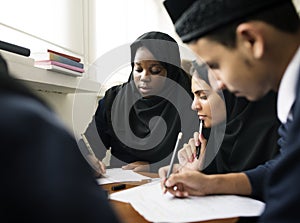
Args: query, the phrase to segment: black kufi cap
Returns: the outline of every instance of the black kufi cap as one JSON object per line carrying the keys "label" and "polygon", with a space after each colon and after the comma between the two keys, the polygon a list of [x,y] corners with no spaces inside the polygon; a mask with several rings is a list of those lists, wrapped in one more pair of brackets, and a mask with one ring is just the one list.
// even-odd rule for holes
{"label": "black kufi cap", "polygon": [[175,24],[176,31],[182,40],[182,41],[186,43],[201,37],[222,26],[227,24],[252,15],[283,3],[291,2],[291,0],[195,0],[187,7],[183,0],[181,1],[167,0],[168,4],[164,2],[164,6],[168,5],[167,11]]}

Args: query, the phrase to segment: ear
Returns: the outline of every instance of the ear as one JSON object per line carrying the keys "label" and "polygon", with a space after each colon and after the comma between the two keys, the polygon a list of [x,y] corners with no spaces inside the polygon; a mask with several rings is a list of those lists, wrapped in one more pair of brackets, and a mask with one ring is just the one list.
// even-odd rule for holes
{"label": "ear", "polygon": [[236,30],[236,32],[238,44],[243,47],[246,47],[246,50],[250,52],[255,59],[259,59],[263,56],[265,47],[264,40],[261,30],[253,23],[249,22],[250,23],[243,23],[238,26]]}

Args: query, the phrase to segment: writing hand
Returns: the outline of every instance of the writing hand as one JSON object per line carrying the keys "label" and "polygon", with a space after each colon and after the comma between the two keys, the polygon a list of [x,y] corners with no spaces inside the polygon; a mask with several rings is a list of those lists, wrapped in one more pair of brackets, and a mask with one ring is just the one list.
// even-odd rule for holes
{"label": "writing hand", "polygon": [[210,179],[209,175],[206,175],[198,171],[192,170],[188,168],[182,167],[181,171],[171,174],[170,176],[164,183],[166,186],[165,190],[177,197],[187,197],[191,195],[203,196],[204,195],[208,194],[209,190],[211,186],[210,183]]}
{"label": "writing hand", "polygon": [[[169,170],[170,166],[169,165],[167,166],[161,167],[158,171],[159,176],[161,180],[161,187],[164,194],[165,192],[166,194],[167,190],[165,186],[165,183],[168,170]],[[174,164],[173,167],[173,173],[177,172],[183,167],[179,164]]]}
{"label": "writing hand", "polygon": [[106,168],[105,164],[98,159],[94,156],[89,154],[90,155],[87,155],[89,161],[95,171],[95,176],[98,177],[102,177],[100,176],[106,173]]}

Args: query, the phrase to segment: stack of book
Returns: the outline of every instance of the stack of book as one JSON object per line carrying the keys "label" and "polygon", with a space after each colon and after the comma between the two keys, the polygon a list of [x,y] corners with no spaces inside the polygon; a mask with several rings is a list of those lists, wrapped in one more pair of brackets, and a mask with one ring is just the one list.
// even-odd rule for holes
{"label": "stack of book", "polygon": [[73,56],[58,52],[48,49],[46,53],[34,53],[30,56],[35,59],[34,66],[37,67],[69,75],[76,76],[81,76],[84,72],[84,64],[80,62],[81,60],[82,59]]}

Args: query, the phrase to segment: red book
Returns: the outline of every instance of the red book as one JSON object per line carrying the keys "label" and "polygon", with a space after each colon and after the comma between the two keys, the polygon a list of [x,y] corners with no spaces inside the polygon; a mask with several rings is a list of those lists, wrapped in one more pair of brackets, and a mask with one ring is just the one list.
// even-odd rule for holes
{"label": "red book", "polygon": [[49,52],[62,56],[70,59],[77,62],[80,62],[82,60],[80,58],[65,54],[58,52],[48,49],[47,52]]}

